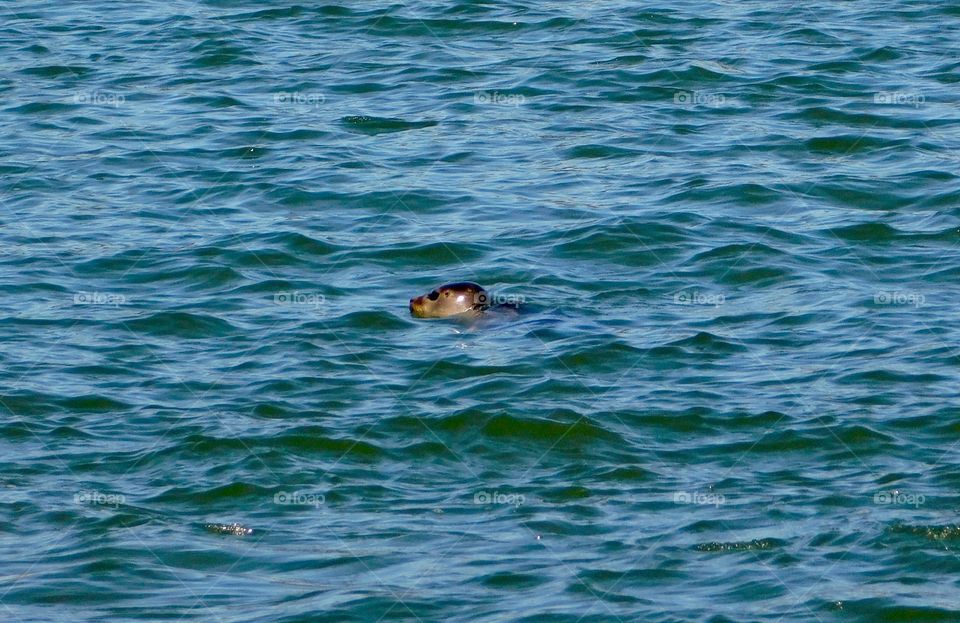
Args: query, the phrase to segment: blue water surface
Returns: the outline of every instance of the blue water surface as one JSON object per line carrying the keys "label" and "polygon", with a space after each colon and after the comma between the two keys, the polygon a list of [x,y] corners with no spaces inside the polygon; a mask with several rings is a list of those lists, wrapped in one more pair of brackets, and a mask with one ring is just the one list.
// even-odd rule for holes
{"label": "blue water surface", "polygon": [[[0,8],[0,619],[12,621],[419,622],[960,621],[960,349],[959,8],[925,0],[780,3],[481,0],[336,3],[173,0],[165,2],[3,0]],[[442,282],[474,280],[523,311],[473,325],[410,318],[406,301]]]}

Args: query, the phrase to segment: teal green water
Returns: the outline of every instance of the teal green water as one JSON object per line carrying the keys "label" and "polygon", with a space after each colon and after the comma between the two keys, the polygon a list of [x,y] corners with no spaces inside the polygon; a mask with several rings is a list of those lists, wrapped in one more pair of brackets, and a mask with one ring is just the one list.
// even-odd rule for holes
{"label": "teal green water", "polygon": [[[960,621],[960,350],[959,9],[943,2],[621,2],[458,1],[449,3],[71,2],[0,2],[0,449],[0,618],[11,621],[421,622]],[[524,310],[471,327],[409,318],[407,300],[442,282],[475,280]]]}

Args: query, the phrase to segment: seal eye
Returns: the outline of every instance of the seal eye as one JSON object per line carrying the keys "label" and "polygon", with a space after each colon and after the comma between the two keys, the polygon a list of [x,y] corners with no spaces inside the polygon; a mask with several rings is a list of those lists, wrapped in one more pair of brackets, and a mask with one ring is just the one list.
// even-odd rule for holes
{"label": "seal eye", "polygon": [[431,292],[430,292],[428,296],[427,297],[429,300],[434,301],[438,299],[439,297],[439,292],[435,290]]}

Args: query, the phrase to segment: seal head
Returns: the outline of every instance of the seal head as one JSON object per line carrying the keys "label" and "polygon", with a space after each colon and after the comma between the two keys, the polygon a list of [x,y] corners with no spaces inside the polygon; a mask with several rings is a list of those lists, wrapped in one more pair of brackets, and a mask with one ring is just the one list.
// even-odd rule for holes
{"label": "seal head", "polygon": [[483,313],[489,306],[489,297],[486,291],[478,284],[471,282],[457,282],[443,285],[423,295],[410,299],[409,308],[412,316],[420,318],[442,318],[454,316],[474,317]]}

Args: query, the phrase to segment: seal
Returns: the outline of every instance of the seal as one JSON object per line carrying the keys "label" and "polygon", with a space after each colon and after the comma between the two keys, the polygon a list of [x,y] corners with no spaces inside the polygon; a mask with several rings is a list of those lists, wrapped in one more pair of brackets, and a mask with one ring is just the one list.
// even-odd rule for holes
{"label": "seal", "polygon": [[481,315],[489,306],[489,296],[483,287],[473,282],[456,282],[443,285],[432,290],[427,294],[410,299],[409,308],[412,316],[419,318],[443,318],[455,316],[463,318],[471,318]]}

